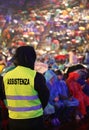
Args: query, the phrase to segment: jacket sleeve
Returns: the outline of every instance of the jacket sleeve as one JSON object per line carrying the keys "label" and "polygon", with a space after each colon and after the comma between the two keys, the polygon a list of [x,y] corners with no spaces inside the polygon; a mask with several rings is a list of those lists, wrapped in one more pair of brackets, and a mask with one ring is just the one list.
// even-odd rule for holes
{"label": "jacket sleeve", "polygon": [[0,99],[3,100],[6,98],[5,96],[4,89],[3,78],[4,77],[0,76]]}
{"label": "jacket sleeve", "polygon": [[34,82],[35,86],[34,84],[35,88],[35,89],[38,93],[38,95],[42,104],[43,110],[45,108],[48,103],[49,97],[49,91],[46,85],[46,83],[45,79],[43,75],[37,72],[36,75],[35,80],[35,84]]}

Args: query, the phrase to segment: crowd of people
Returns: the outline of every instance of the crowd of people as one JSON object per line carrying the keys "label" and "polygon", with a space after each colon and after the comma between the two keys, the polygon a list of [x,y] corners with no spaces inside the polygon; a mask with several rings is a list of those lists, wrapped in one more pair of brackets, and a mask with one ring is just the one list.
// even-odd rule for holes
{"label": "crowd of people", "polygon": [[[1,42],[0,51],[1,55],[4,55],[0,58],[1,60],[3,59],[7,61],[5,62],[9,61],[13,54],[16,48],[22,45],[33,45],[36,50],[39,56],[45,56],[42,54],[52,53],[50,52],[54,51],[54,56],[64,54],[62,55],[68,54],[69,56],[69,52],[73,49],[75,49],[78,51],[78,55],[81,60],[81,57],[88,57],[89,49],[88,42],[89,44],[89,11],[87,5],[86,7],[81,4],[71,7],[67,2],[67,5],[65,4],[66,2],[60,2],[55,5],[56,6],[50,5],[49,7],[42,9],[30,9],[23,11],[24,10],[20,10],[13,12],[13,11],[9,13],[4,15],[2,13],[0,16],[1,21],[0,28],[0,44]],[[86,58],[85,62],[87,63],[88,62],[89,64],[89,60]]]}
{"label": "crowd of people", "polygon": [[[29,9],[24,11],[19,9],[17,13],[10,12],[10,14],[0,15],[1,22],[0,25],[0,80],[0,114],[0,126],[2,130],[15,130],[19,129],[26,130],[30,129],[34,130],[38,129],[40,130],[47,129],[45,122],[50,120],[51,125],[55,126],[67,121],[77,120],[81,120],[85,118],[89,113],[89,15],[88,2],[86,6],[81,3],[77,6],[75,2],[75,6],[71,5],[66,1],[54,2],[52,3],[47,7],[36,9]],[[3,94],[3,86],[5,91]],[[28,89],[26,86],[29,86],[29,91]],[[53,5],[55,2],[55,6]],[[31,103],[28,102],[31,101]]]}
{"label": "crowd of people", "polygon": [[[50,91],[50,95],[49,102],[53,107],[54,105],[54,111],[55,109],[56,116],[58,116],[60,120],[61,120],[62,117],[64,122],[65,119],[66,121],[72,119],[70,116],[70,112],[68,112],[68,109],[72,111],[73,112],[71,116],[72,116],[76,119],[80,119],[79,120],[83,118],[87,115],[87,109],[86,109],[89,105],[89,97],[88,93],[89,89],[89,82],[88,84],[89,76],[88,71],[83,67],[79,69],[74,71],[69,72],[67,76],[64,76],[62,72],[59,70],[54,71],[50,70],[48,70],[45,74],[45,76],[47,80],[47,85]],[[61,118],[60,109],[63,113]],[[50,109],[48,105],[48,110]],[[74,113],[74,109],[75,107],[75,111]],[[64,110],[64,111],[61,110],[65,109]],[[50,110],[49,114],[51,112]],[[65,112],[67,111],[68,113]],[[64,119],[63,117],[64,115]],[[47,111],[47,108],[46,109]]]}

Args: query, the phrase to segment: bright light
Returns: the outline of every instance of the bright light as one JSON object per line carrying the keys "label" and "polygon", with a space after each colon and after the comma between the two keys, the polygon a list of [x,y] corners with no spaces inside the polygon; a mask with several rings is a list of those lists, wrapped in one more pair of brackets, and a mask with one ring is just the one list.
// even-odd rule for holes
{"label": "bright light", "polygon": [[15,18],[13,21],[16,25],[18,22]]}
{"label": "bright light", "polygon": [[52,49],[50,47],[46,47],[45,49],[46,51],[50,51]]}

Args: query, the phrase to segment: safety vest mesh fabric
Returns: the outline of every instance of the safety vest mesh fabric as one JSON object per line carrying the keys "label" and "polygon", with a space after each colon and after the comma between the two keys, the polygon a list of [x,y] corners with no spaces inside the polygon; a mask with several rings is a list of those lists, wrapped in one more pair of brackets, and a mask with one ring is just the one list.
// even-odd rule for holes
{"label": "safety vest mesh fabric", "polygon": [[38,94],[36,90],[34,88],[34,80],[36,73],[36,71],[34,70],[32,70],[28,68],[20,66],[17,66],[16,68],[12,70],[5,74],[3,78],[4,82],[5,91],[7,104],[9,115],[10,118],[15,119],[28,119],[38,117],[42,115],[43,115],[43,111],[41,103],[39,97],[38,99]]}

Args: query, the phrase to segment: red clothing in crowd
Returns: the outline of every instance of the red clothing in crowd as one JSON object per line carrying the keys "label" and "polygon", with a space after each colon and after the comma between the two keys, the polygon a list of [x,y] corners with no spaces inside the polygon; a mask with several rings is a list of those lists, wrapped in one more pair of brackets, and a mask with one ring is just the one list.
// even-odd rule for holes
{"label": "red clothing in crowd", "polygon": [[78,78],[78,74],[74,72],[72,72],[71,74],[70,72],[68,79],[66,81],[70,91],[71,96],[72,95],[79,100],[79,107],[78,107],[80,112],[81,112],[82,115],[86,115],[87,114],[86,111],[86,107],[89,106],[89,98],[82,90],[82,86],[75,80]]}

